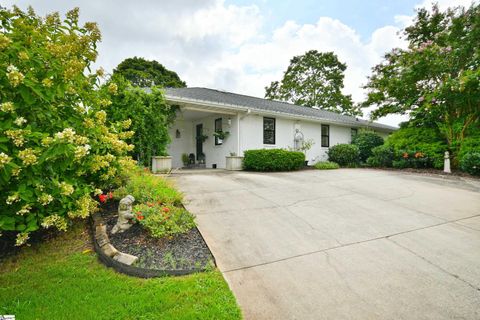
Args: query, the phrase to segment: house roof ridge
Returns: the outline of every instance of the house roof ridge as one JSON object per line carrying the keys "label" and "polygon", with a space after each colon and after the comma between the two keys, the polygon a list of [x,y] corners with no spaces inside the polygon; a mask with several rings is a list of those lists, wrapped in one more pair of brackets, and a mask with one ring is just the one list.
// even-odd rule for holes
{"label": "house roof ridge", "polygon": [[[175,90],[179,93],[183,91],[192,93],[196,91],[203,91],[204,95],[212,94],[221,95],[225,97],[230,97],[230,104],[238,106],[248,107],[251,103],[243,100],[248,99],[253,99],[259,102],[259,106],[250,106],[254,109],[260,109],[274,111],[273,109],[293,108],[290,110],[284,110],[285,113],[296,114],[294,108],[299,108],[297,115],[301,116],[301,113],[309,113],[311,117],[322,118],[326,120],[345,122],[352,124],[357,123],[357,124],[368,125],[384,129],[395,130],[399,128],[369,120],[342,114],[320,108],[313,108],[305,106],[277,100],[273,100],[237,93],[210,88],[202,87],[186,87],[184,88],[165,88],[167,95],[169,91],[175,97]],[[210,96],[211,97],[197,97],[195,99],[207,102],[215,102],[214,97]],[[222,100],[224,99],[218,97],[217,99]],[[277,107],[273,106],[275,103]]]}

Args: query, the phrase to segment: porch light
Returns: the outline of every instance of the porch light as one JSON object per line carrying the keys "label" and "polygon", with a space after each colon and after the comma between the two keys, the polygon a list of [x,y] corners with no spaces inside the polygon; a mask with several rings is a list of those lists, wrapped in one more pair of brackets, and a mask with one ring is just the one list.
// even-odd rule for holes
{"label": "porch light", "polygon": [[227,120],[228,127],[229,126],[231,126],[232,122],[231,118],[229,117]]}

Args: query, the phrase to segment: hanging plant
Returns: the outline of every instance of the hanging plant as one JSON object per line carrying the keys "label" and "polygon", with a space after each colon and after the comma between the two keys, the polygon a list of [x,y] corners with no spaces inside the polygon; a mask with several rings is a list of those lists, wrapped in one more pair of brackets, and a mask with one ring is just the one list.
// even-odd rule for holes
{"label": "hanging plant", "polygon": [[224,131],[217,131],[213,133],[213,136],[219,138],[217,139],[223,140],[227,138],[230,134],[230,132],[228,131],[222,132]]}
{"label": "hanging plant", "polygon": [[197,140],[202,142],[202,143],[206,141],[208,138],[208,136],[203,134],[200,135],[196,137]]}

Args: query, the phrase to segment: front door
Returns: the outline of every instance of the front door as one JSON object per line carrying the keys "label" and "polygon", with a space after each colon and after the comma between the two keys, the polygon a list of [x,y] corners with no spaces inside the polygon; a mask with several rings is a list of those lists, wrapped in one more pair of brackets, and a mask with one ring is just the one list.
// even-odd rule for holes
{"label": "front door", "polygon": [[202,154],[203,154],[203,141],[201,137],[203,134],[203,124],[197,124],[196,127],[196,156],[197,162],[199,159],[199,155]]}

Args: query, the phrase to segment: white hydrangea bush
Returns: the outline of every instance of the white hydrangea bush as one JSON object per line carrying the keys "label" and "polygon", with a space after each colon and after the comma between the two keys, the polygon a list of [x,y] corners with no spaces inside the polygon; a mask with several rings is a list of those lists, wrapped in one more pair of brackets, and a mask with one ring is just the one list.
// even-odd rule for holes
{"label": "white hydrangea bush", "polygon": [[109,123],[105,110],[111,103],[98,87],[103,70],[88,75],[91,63],[95,61],[97,54],[96,47],[101,35],[95,23],[78,26],[78,9],[71,10],[62,22],[57,12],[41,19],[30,8],[26,13],[15,7],[10,10],[0,8],[0,231],[17,231],[17,244],[21,245],[27,241],[30,233],[41,228],[53,227],[66,231],[72,219],[87,217],[96,210],[97,203],[95,196],[117,184],[121,171],[135,164],[127,154],[134,147],[125,141],[134,134],[128,130],[131,122]]}

